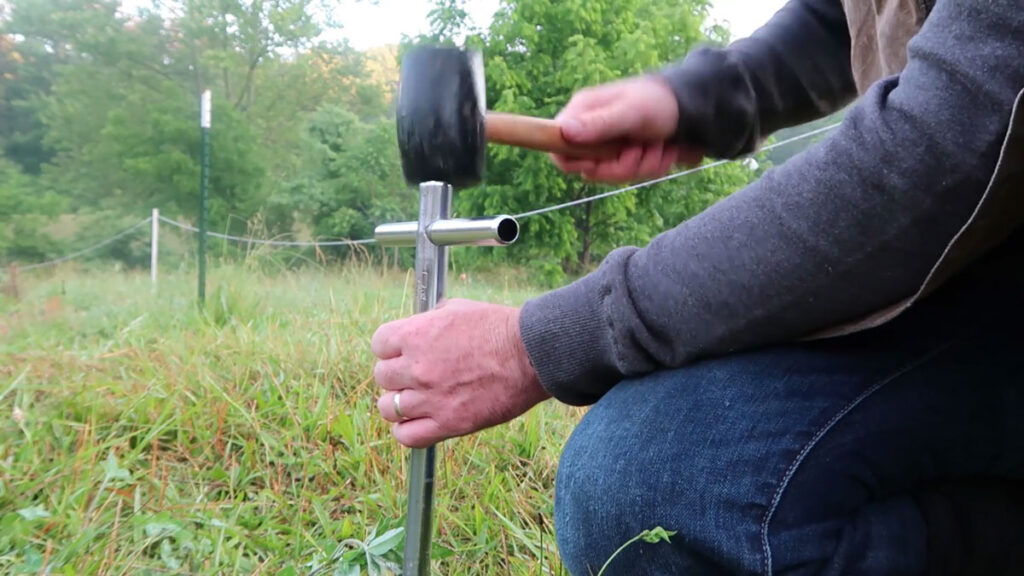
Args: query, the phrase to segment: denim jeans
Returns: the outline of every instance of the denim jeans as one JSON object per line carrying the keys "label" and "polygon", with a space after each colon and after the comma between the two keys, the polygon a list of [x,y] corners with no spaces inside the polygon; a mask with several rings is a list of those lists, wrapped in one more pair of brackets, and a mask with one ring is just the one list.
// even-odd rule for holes
{"label": "denim jeans", "polygon": [[1017,271],[1024,268],[1021,258],[1003,254],[994,271],[981,265],[895,321],[868,331],[836,339],[791,344],[744,352],[624,381],[591,407],[566,444],[558,470],[555,495],[556,539],[566,567],[576,576],[595,574],[620,546],[644,530],[659,526],[675,532],[668,543],[635,542],[619,552],[604,574],[756,574],[761,575],[1024,574],[1024,281],[1003,268],[1009,256]]}

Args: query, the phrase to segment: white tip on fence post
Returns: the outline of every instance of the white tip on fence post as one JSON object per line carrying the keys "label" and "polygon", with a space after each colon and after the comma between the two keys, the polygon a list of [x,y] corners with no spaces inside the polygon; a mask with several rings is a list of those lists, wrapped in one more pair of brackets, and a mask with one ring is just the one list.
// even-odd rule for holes
{"label": "white tip on fence post", "polygon": [[159,210],[155,208],[152,210],[151,223],[151,278],[152,286],[155,288],[157,284],[158,270],[159,225]]}
{"label": "white tip on fence post", "polygon": [[211,90],[206,90],[202,93],[201,100],[201,128],[211,128],[212,120],[212,105]]}

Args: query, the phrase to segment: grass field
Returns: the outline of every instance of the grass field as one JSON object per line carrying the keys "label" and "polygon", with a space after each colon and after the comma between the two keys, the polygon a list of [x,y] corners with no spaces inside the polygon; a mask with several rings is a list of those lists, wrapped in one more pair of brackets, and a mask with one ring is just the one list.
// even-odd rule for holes
{"label": "grass field", "polygon": [[[369,338],[380,323],[410,313],[408,276],[366,270],[264,275],[238,268],[211,271],[205,317],[195,311],[195,275],[165,276],[154,294],[147,275],[66,271],[22,279],[22,300],[0,299],[0,574],[355,574],[344,566],[396,560],[402,549],[399,528],[404,525],[406,451],[391,439],[388,426],[376,413]],[[439,574],[561,574],[552,528],[553,484],[559,452],[581,412],[550,402],[508,425],[446,443],[440,448],[436,497],[434,571]],[[520,304],[534,291],[511,273],[484,281],[450,280],[449,295]]]}

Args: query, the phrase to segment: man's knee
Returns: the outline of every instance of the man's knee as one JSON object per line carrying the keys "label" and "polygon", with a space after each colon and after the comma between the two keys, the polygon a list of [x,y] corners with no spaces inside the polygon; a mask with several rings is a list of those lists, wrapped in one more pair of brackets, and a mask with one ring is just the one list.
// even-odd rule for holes
{"label": "man's knee", "polygon": [[743,394],[727,399],[728,392],[713,401],[708,394],[686,389],[700,387],[700,380],[714,377],[697,369],[656,375],[619,385],[588,412],[566,445],[560,463],[556,488],[556,530],[564,563],[574,575],[596,574],[620,547],[647,530],[659,527],[675,533],[668,543],[637,540],[616,555],[605,574],[638,573],[736,574],[749,571],[760,563],[754,494],[749,493],[751,472],[732,466],[747,457],[737,455],[737,444],[731,437],[736,427],[718,410],[710,410],[706,402],[715,403],[729,412],[745,412]]}
{"label": "man's knee", "polygon": [[[794,349],[731,356],[621,383],[591,408],[565,447],[556,483],[556,527],[563,555],[574,574],[586,574],[632,537],[657,526],[676,532],[671,544],[640,544],[614,561],[625,566],[643,566],[639,573],[738,574],[763,574],[769,571],[768,514],[801,454],[836,417],[862,394],[874,375],[846,371],[838,359]],[[800,510],[816,510],[814,502],[800,501]],[[816,481],[828,485],[829,466]]]}

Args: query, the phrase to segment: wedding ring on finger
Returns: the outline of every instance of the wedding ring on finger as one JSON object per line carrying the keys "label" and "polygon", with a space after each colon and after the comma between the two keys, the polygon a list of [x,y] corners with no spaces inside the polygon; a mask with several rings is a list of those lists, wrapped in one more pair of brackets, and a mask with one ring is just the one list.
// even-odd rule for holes
{"label": "wedding ring on finger", "polygon": [[396,416],[399,420],[405,420],[406,418],[403,414],[401,410],[400,403],[400,399],[401,391],[394,393],[393,400],[393,405]]}

